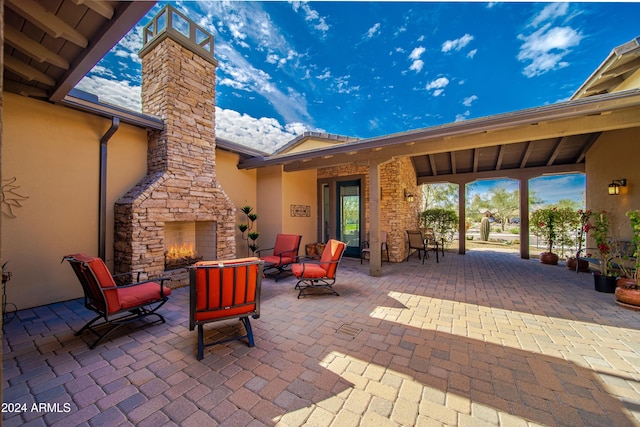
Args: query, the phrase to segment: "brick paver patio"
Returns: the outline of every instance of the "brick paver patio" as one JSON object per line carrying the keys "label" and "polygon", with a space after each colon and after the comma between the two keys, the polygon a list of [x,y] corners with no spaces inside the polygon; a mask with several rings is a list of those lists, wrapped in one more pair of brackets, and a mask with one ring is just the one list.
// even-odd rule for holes
{"label": "brick paver patio", "polygon": [[[84,340],[72,334],[91,316],[78,300],[18,312],[18,318],[4,326],[3,355],[3,401],[27,405],[22,413],[3,413],[3,426],[78,425],[103,426],[219,425],[240,426],[415,426],[442,425],[476,426],[493,425],[518,426],[640,426],[640,313],[616,306],[613,295],[594,292],[592,276],[519,258],[516,254],[473,251],[466,255],[448,254],[437,265],[432,257],[423,266],[415,257],[402,264],[383,264],[383,277],[368,277],[368,265],[352,259],[344,259],[335,288],[341,296],[314,296],[297,299],[293,278],[263,281],[262,318],[252,321],[257,345],[251,349],[240,340],[207,349],[203,361],[196,361],[196,332],[188,330],[188,288],[177,289],[162,310],[168,323],[140,329],[125,329],[94,350],[89,350]],[[211,334],[232,333],[241,323],[235,321],[207,328]],[[50,404],[34,411],[33,403]]]}

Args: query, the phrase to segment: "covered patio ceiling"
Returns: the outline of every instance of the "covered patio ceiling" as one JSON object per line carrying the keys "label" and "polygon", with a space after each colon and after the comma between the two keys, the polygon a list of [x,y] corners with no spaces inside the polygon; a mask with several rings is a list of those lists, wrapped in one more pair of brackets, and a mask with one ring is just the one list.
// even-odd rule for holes
{"label": "covered patio ceiling", "polygon": [[151,128],[162,128],[162,123],[158,119],[101,102],[94,96],[89,96],[72,88],[140,21],[154,5],[156,1],[136,1],[132,2],[91,0],[4,0],[4,69],[3,90],[38,99],[63,104],[107,117],[118,117],[123,121]]}
{"label": "covered patio ceiling", "polygon": [[523,110],[482,118],[356,141],[330,147],[294,153],[242,159],[238,168],[248,169],[274,165],[283,165],[285,171],[305,170],[345,164],[360,164],[381,163],[396,157],[410,157],[416,170],[417,184],[441,182],[469,182],[476,179],[508,177],[513,178],[538,176],[543,174],[584,172],[585,154],[603,132],[640,126],[640,89],[602,94],[541,107]]}

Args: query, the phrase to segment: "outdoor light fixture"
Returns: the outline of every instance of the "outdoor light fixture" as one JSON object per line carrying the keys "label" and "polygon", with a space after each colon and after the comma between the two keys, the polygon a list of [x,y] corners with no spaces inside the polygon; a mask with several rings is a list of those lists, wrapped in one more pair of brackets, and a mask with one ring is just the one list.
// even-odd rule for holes
{"label": "outdoor light fixture", "polygon": [[608,194],[611,195],[619,195],[619,187],[625,187],[626,185],[626,179],[622,179],[618,180],[613,180],[611,184],[609,184],[608,189]]}
{"label": "outdoor light fixture", "polygon": [[410,193],[405,189],[404,192],[404,196],[406,201],[409,202],[413,202],[414,200],[414,195]]}

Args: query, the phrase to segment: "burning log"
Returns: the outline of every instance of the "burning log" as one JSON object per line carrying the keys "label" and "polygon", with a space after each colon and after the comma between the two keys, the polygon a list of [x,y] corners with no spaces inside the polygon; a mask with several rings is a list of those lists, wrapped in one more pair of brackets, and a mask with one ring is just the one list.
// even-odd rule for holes
{"label": "burning log", "polygon": [[203,257],[197,257],[192,245],[183,244],[180,246],[174,245],[169,247],[165,254],[165,271],[168,271],[177,269],[187,267],[203,259]]}

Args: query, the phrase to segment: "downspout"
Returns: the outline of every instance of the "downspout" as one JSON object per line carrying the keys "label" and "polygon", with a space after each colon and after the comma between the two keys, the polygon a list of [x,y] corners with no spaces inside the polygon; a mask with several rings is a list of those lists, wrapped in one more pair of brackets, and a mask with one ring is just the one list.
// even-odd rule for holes
{"label": "downspout", "polygon": [[98,246],[99,257],[106,261],[106,229],[107,207],[107,151],[107,143],[119,128],[119,117],[113,117],[111,126],[100,140],[100,167],[99,190],[99,213],[98,211],[99,227]]}

